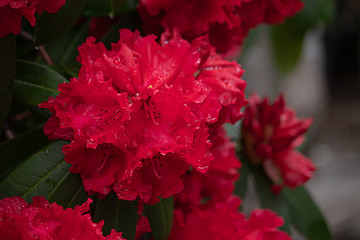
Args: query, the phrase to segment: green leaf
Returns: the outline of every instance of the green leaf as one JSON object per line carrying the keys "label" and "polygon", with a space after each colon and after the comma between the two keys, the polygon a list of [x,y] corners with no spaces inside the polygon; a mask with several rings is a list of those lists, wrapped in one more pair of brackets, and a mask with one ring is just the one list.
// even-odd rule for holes
{"label": "green leaf", "polygon": [[65,208],[74,208],[75,206],[83,204],[87,199],[89,197],[84,188],[82,183],[82,179],[80,178],[79,174],[75,174],[67,172],[64,176],[53,189],[49,194],[48,197],[49,202],[55,202]]}
{"label": "green leaf", "polygon": [[308,30],[316,26],[321,22],[329,22],[334,15],[334,0],[320,0],[316,1],[310,0],[303,0],[305,5],[304,9],[291,18],[287,19],[284,24],[280,24],[271,28],[271,36],[273,48],[275,62],[280,71],[285,74],[291,71],[296,65],[301,54],[304,38]]}
{"label": "green leaf", "polygon": [[292,222],[296,228],[310,240],[331,240],[332,237],[326,222],[319,209],[315,203],[310,195],[304,187],[297,187],[296,189],[292,190],[285,188],[283,190],[283,194],[286,200],[287,204],[290,208],[292,218]]}
{"label": "green leaf", "polygon": [[87,0],[67,0],[65,5],[56,13],[49,13],[45,12],[38,18],[36,26],[36,32],[35,37],[36,41],[36,45],[41,45],[50,42],[59,38],[67,32],[76,22],[80,16],[87,3]]}
{"label": "green leaf", "polygon": [[128,240],[131,240],[135,239],[136,228],[138,216],[137,211],[137,207],[138,205],[137,201],[129,201],[117,199],[116,193],[112,192],[107,195],[105,199],[97,199],[95,208],[94,217],[94,221],[97,222],[104,220],[104,225],[103,230],[104,236],[110,233],[112,228],[119,232],[122,232],[122,236]]}
{"label": "green leaf", "polygon": [[16,137],[16,138],[10,140],[0,145],[0,181],[5,177],[18,165],[32,154],[40,149],[48,143],[48,139],[43,133],[43,128],[38,128],[33,130],[32,130]]}
{"label": "green leaf", "polygon": [[[242,165],[240,171],[240,176],[239,180],[235,183],[235,187],[234,194],[238,196],[242,199],[245,199],[247,189],[249,173],[249,169],[246,162],[244,161],[242,161]],[[243,208],[243,204],[242,203],[241,208]],[[241,157],[240,159],[242,159]]]}
{"label": "green leaf", "polygon": [[0,198],[19,196],[23,197],[27,201],[31,201],[32,197],[37,196],[44,196],[46,199],[68,171],[69,165],[62,160],[64,155],[61,150],[62,146],[66,144],[66,141],[57,141],[39,151],[27,159],[0,182]]}
{"label": "green leaf", "polygon": [[152,235],[155,240],[166,240],[170,234],[172,228],[173,220],[173,199],[171,196],[170,198],[163,199],[165,198],[160,198],[160,200],[157,204],[153,205],[145,205],[145,211],[149,221],[152,232]]}
{"label": "green leaf", "polygon": [[77,68],[77,74],[81,66],[79,62],[76,61],[76,57],[79,55],[78,51],[78,47],[84,42],[86,41],[88,28],[89,26],[89,22],[88,22],[84,24],[83,25],[76,33],[69,44],[67,46],[61,58],[59,63],[62,68],[66,69]]}
{"label": "green leaf", "polygon": [[111,11],[111,7],[110,0],[88,0],[88,2],[84,10],[83,14],[86,16],[94,17],[107,16]]}
{"label": "green leaf", "polygon": [[61,75],[47,67],[43,65],[27,61],[19,60],[17,62],[17,67],[15,83],[14,98],[20,102],[32,105],[37,105],[42,102],[46,101],[50,96],[54,97],[58,95],[57,87],[59,83],[67,82],[67,80]]}
{"label": "green leaf", "polygon": [[290,72],[296,65],[301,55],[304,38],[307,29],[302,29],[297,23],[294,19],[288,19],[285,23],[275,26],[271,30],[271,34],[272,44],[275,62],[281,73],[286,74]]}
{"label": "green leaf", "polygon": [[263,167],[252,166],[251,167],[249,163],[249,167],[254,177],[255,189],[261,208],[268,208],[274,211],[279,215],[283,217],[285,222],[281,229],[289,233],[290,233],[291,214],[282,192],[280,194],[276,195],[272,192],[271,187],[272,183],[268,178],[262,168]]}
{"label": "green leaf", "polygon": [[127,28],[133,31],[137,29],[140,29],[141,25],[141,22],[137,12],[133,12],[125,14],[118,20],[118,21],[114,23],[104,35],[101,39],[101,40],[107,48],[110,48],[111,44],[112,43],[117,42],[119,39],[119,29],[126,28]]}
{"label": "green leaf", "polygon": [[16,46],[15,35],[11,34],[3,38],[0,38],[0,131],[2,127],[5,120],[7,116],[11,105],[13,92],[13,82],[15,77],[16,51]]}
{"label": "green leaf", "polygon": [[130,11],[134,11],[135,10],[138,3],[138,0],[109,0],[111,1],[111,5],[112,13],[114,16],[125,13]]}

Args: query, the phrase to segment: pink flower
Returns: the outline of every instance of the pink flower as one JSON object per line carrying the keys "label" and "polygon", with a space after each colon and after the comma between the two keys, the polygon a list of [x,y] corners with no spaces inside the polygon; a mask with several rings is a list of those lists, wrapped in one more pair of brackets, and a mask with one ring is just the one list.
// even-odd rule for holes
{"label": "pink flower", "polygon": [[139,5],[138,10],[143,21],[143,27],[147,33],[155,33],[159,34],[165,29],[177,27],[186,39],[191,40],[201,35],[209,34],[211,44],[215,46],[217,51],[224,53],[230,50],[234,50],[240,45],[250,29],[261,23],[280,23],[286,18],[293,15],[297,12],[302,9],[303,5],[300,0],[225,0],[223,1],[211,0],[141,0]]}
{"label": "pink flower", "polygon": [[169,240],[186,240],[190,239],[195,240],[205,240],[209,239],[218,240],[289,240],[292,239],[285,233],[276,229],[284,224],[283,219],[275,214],[268,210],[256,210],[252,212],[250,218],[246,219],[245,215],[238,211],[241,202],[239,198],[233,197],[229,197],[226,201],[218,203],[208,208],[199,208],[187,213],[183,213],[180,209],[176,209],[174,213],[174,222],[171,234],[170,235]]}
{"label": "pink flower", "polygon": [[11,33],[16,35],[20,33],[21,23],[22,17],[24,17],[30,22],[31,26],[34,26],[36,20],[34,15],[35,11],[40,14],[44,11],[51,13],[55,13],[65,4],[65,0],[11,0],[0,0],[0,39]]}
{"label": "pink flower", "polygon": [[78,78],[73,78],[69,83],[59,84],[60,95],[39,106],[50,109],[53,115],[45,125],[45,132],[52,140],[57,138],[71,140],[71,144],[64,147],[65,161],[72,164],[71,172],[80,173],[86,190],[105,195],[113,189],[120,199],[133,200],[137,198],[143,199],[147,203],[156,203],[159,196],[166,198],[182,190],[182,176],[191,166],[202,173],[206,171],[213,156],[209,150],[212,144],[208,142],[209,132],[208,125],[223,122],[233,122],[241,118],[240,108],[247,103],[244,97],[245,82],[239,78],[243,71],[237,63],[223,60],[210,48],[206,38],[197,39],[191,44],[181,38],[176,32],[168,33],[162,37],[162,43],[158,45],[153,34],[142,38],[138,32],[133,33],[125,29],[120,31],[120,39],[118,43],[113,44],[111,50],[106,50],[102,43],[95,43],[95,38],[89,38],[79,49],[80,55],[77,60],[82,64]]}
{"label": "pink flower", "polygon": [[274,186],[274,190],[278,190],[285,185],[293,188],[303,184],[312,177],[315,167],[310,160],[295,150],[304,140],[304,135],[310,126],[312,121],[311,119],[300,119],[296,118],[296,113],[291,109],[286,107],[283,95],[279,96],[271,106],[268,102],[268,98],[262,100],[255,94],[249,98],[249,106],[245,111],[245,115],[242,126],[242,139],[246,156],[254,163],[258,163],[262,164],[266,173],[276,185]]}
{"label": "pink flower", "polygon": [[83,239],[92,240],[110,239],[117,240],[123,239],[120,234],[113,230],[111,234],[105,237],[102,234],[103,221],[97,224],[92,222],[89,214],[83,214],[90,210],[90,204],[92,200],[90,199],[81,206],[77,206],[73,209],[65,209],[55,203],[50,204],[44,197],[33,197],[33,203],[28,204],[20,197],[13,197],[0,200],[0,235],[2,240],[36,240],[62,240],[66,239],[83,240]]}

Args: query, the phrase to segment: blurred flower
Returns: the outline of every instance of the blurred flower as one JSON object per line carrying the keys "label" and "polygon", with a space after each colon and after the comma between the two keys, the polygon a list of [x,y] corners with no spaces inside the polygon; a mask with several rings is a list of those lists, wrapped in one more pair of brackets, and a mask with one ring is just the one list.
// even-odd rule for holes
{"label": "blurred flower", "polygon": [[39,106],[50,109],[53,115],[45,125],[44,132],[52,139],[61,139],[72,140],[71,144],[64,147],[65,161],[72,164],[71,172],[80,173],[86,190],[104,195],[113,189],[120,199],[133,200],[138,197],[148,203],[157,203],[159,196],[166,198],[181,191],[183,187],[181,176],[191,167],[201,172],[206,172],[213,157],[209,149],[212,145],[208,140],[209,134],[208,125],[226,122],[235,122],[241,118],[240,108],[247,103],[243,96],[246,84],[240,77],[243,71],[238,63],[222,60],[210,47],[206,38],[196,39],[191,44],[181,38],[176,31],[164,34],[160,45],[155,41],[156,37],[152,35],[141,37],[138,32],[133,33],[125,29],[120,31],[120,39],[118,43],[113,44],[111,50],[107,50],[102,43],[95,43],[95,38],[89,38],[79,49],[80,55],[77,60],[82,64],[78,78],[73,78],[69,83],[59,84],[60,95]]}
{"label": "blurred flower", "polygon": [[29,240],[63,240],[67,239],[80,240],[84,239],[89,240],[94,240],[109,239],[118,240],[122,239],[121,234],[113,230],[110,235],[104,237],[101,230],[104,223],[103,220],[97,224],[92,222],[89,214],[83,214],[89,211],[90,207],[91,199],[82,205],[77,206],[73,209],[69,208],[65,209],[55,203],[50,204],[43,196],[33,198],[33,203],[29,204],[20,197],[5,198],[0,201],[0,235],[2,240],[20,240],[24,239]]}
{"label": "blurred flower", "polygon": [[162,30],[175,27],[179,28],[180,32],[186,39],[191,40],[201,35],[209,34],[211,44],[215,46],[217,51],[223,53],[230,51],[235,51],[239,45],[241,45],[249,30],[261,23],[268,23],[272,24],[282,22],[286,18],[293,15],[302,9],[303,5],[300,0],[223,0],[225,1],[212,0],[140,0],[138,10],[143,21],[143,27],[146,33],[153,33],[160,34]]}
{"label": "blurred flower", "polygon": [[137,222],[136,231],[135,240],[139,240],[142,239],[143,235],[151,232],[150,224],[149,223],[147,217],[143,216],[144,215],[139,215],[138,221]]}
{"label": "blurred flower", "polygon": [[249,99],[249,105],[245,111],[245,116],[242,125],[242,140],[245,153],[250,161],[256,164],[262,164],[266,173],[275,184],[272,190],[278,191],[285,185],[293,188],[303,184],[312,177],[315,167],[310,160],[294,149],[303,143],[304,135],[310,126],[312,121],[311,119],[298,119],[295,112],[291,109],[286,107],[283,95],[279,96],[271,106],[268,102],[268,99],[261,100],[255,93]]}
{"label": "blurred flower", "polygon": [[194,209],[192,212],[184,213],[179,209],[174,210],[174,222],[171,234],[170,235],[169,240],[186,240],[190,239],[195,240],[209,239],[218,240],[289,240],[292,239],[285,233],[277,229],[279,227],[283,225],[284,221],[274,213],[268,210],[256,210],[252,212],[249,219],[246,219],[245,215],[238,211],[241,202],[239,198],[233,197],[229,197],[226,201],[218,203],[207,208],[206,207]]}
{"label": "blurred flower", "polygon": [[65,4],[65,0],[51,0],[53,1],[45,0],[0,0],[0,39],[11,33],[16,34],[20,34],[22,16],[24,17],[30,22],[31,26],[35,25],[36,20],[34,15],[36,10],[37,14],[42,14],[42,10],[51,13],[55,13]]}

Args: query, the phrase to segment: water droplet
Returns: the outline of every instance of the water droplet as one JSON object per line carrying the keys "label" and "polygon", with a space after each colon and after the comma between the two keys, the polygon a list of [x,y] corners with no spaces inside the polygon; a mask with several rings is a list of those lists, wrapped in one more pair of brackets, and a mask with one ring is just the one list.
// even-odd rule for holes
{"label": "water droplet", "polygon": [[48,155],[49,151],[49,149],[47,147],[44,151],[44,154],[47,155]]}
{"label": "water droplet", "polygon": [[114,61],[114,65],[115,63],[116,65],[120,63],[120,58],[116,58]]}
{"label": "water droplet", "polygon": [[200,166],[196,168],[199,170],[203,170],[208,169],[208,166],[204,166],[200,167]]}

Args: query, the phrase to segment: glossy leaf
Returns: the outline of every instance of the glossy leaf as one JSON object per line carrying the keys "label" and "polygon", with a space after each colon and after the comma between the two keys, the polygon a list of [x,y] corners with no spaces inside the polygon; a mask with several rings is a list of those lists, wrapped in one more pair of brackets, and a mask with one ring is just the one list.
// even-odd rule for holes
{"label": "glossy leaf", "polygon": [[97,222],[104,220],[104,225],[103,230],[104,236],[110,233],[112,228],[119,232],[122,232],[122,236],[128,240],[132,240],[135,239],[136,228],[138,216],[137,209],[138,204],[137,201],[129,201],[117,199],[116,193],[112,192],[107,195],[105,199],[97,199],[95,207],[94,217],[94,221]]}
{"label": "glossy leaf", "polygon": [[16,45],[15,36],[11,34],[3,38],[0,38],[0,132],[6,118],[10,108],[12,100],[13,90],[13,82],[15,77],[16,53]]}
{"label": "glossy leaf", "polygon": [[272,210],[278,214],[278,215],[283,217],[285,222],[281,229],[289,233],[290,233],[291,214],[288,206],[282,193],[276,195],[272,192],[271,187],[272,184],[261,167],[252,166],[251,167],[249,163],[249,166],[254,177],[255,189],[261,208],[268,208]]}
{"label": "glossy leaf", "polygon": [[3,179],[0,183],[0,198],[19,196],[23,197],[27,201],[31,201],[32,197],[43,195],[46,199],[49,195],[58,184],[68,171],[69,165],[63,161],[63,154],[61,150],[62,146],[68,142],[64,141],[57,141],[39,151],[27,159]]}
{"label": "glossy leaf", "polygon": [[107,16],[111,11],[111,7],[110,0],[88,0],[87,4],[85,7],[83,14],[87,16],[94,17]]}
{"label": "glossy leaf", "polygon": [[87,199],[89,197],[84,188],[82,182],[82,180],[78,174],[74,174],[69,172],[67,172],[49,194],[48,197],[49,202],[55,202],[65,208],[73,208],[77,205],[83,204]]}
{"label": "glossy leaf", "polygon": [[138,3],[138,1],[136,0],[111,0],[111,5],[112,13],[114,16],[125,13],[131,11],[135,10]]}
{"label": "glossy leaf", "polygon": [[69,30],[76,22],[80,16],[87,3],[87,0],[67,0],[65,5],[56,13],[49,13],[45,12],[38,18],[36,26],[36,32],[35,37],[36,45],[40,45],[48,43],[59,38]]}
{"label": "glossy leaf", "polygon": [[88,28],[90,23],[86,22],[88,23],[83,24],[73,37],[71,41],[66,47],[61,58],[59,63],[62,68],[66,70],[69,69],[76,68],[76,70],[77,74],[81,66],[79,62],[77,62],[76,57],[79,55],[78,48],[82,43],[86,41]]}
{"label": "glossy leaf", "polygon": [[170,198],[163,199],[165,198],[160,198],[160,202],[154,205],[145,205],[145,211],[149,221],[152,232],[152,237],[153,235],[154,240],[166,240],[170,234],[173,222],[173,199],[171,196]]}
{"label": "glossy leaf", "polygon": [[290,209],[292,217],[292,222],[296,228],[310,240],[331,240],[332,237],[326,222],[320,211],[310,195],[304,187],[298,187],[293,190],[287,189],[283,189],[283,194]]}
{"label": "glossy leaf", "polygon": [[1,145],[0,146],[0,181],[23,161],[48,143],[48,139],[43,133],[43,128],[38,128],[33,130],[32,130],[16,137],[16,138],[9,140]]}
{"label": "glossy leaf", "polygon": [[18,101],[28,104],[33,105],[37,105],[42,102],[46,101],[50,96],[54,97],[58,95],[57,87],[59,83],[62,83],[67,81],[64,77],[53,70],[43,65],[27,61],[19,60],[17,62],[17,67],[15,83],[14,98]]}

